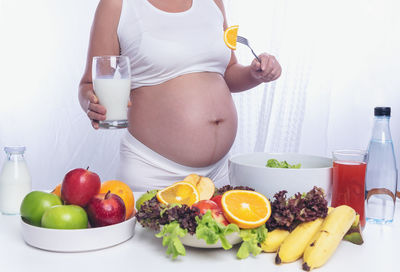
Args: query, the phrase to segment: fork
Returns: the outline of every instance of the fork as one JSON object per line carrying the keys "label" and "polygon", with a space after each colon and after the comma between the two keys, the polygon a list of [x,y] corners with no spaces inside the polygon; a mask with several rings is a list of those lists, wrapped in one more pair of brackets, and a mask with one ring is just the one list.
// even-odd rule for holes
{"label": "fork", "polygon": [[245,45],[249,47],[252,53],[259,62],[261,63],[261,61],[250,46],[248,40],[244,37],[238,35],[237,38],[237,42],[238,42]]}

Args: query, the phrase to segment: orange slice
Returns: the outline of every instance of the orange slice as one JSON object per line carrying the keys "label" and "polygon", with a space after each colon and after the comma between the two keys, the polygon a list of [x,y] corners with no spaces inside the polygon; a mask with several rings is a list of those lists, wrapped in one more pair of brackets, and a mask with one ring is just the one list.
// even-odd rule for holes
{"label": "orange slice", "polygon": [[260,226],[266,222],[269,218],[271,214],[271,208],[269,200],[265,196],[260,193],[252,191],[242,190],[232,190],[224,193],[221,199],[221,202],[224,214],[227,220],[231,223],[237,224],[240,228],[245,229],[256,228]]}
{"label": "orange slice", "polygon": [[125,183],[121,181],[117,180],[110,180],[103,182],[101,185],[100,192],[98,193],[106,193],[109,191],[114,194],[118,195],[123,201],[125,205],[126,209],[126,215],[125,219],[129,219],[133,214],[134,216],[135,211],[134,207],[135,203],[134,195],[132,191],[129,186]]}
{"label": "orange slice", "polygon": [[235,26],[228,27],[224,32],[224,41],[225,43],[230,49],[235,50],[236,50],[237,38],[238,30],[239,26],[237,25],[233,25]]}
{"label": "orange slice", "polygon": [[185,204],[190,206],[200,200],[199,194],[195,186],[188,182],[180,181],[182,182],[177,182],[159,191],[156,195],[158,201],[164,204]]}
{"label": "orange slice", "polygon": [[200,199],[201,200],[210,200],[213,195],[215,191],[215,186],[213,182],[210,178],[202,176],[200,176],[196,174],[191,174],[184,178],[184,182],[188,182],[195,186],[199,193]]}

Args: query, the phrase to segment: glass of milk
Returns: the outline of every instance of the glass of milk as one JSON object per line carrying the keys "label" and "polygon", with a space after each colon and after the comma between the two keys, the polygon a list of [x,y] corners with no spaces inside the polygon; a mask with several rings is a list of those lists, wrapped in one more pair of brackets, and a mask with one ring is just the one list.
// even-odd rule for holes
{"label": "glass of milk", "polygon": [[127,117],[128,103],[129,101],[131,77],[130,62],[128,56],[94,56],[92,64],[92,76],[94,91],[99,100],[99,103],[106,108],[106,120],[98,122],[100,127],[109,129],[114,128],[126,128],[128,124]]}
{"label": "glass of milk", "polygon": [[31,190],[31,178],[28,169],[27,165],[24,158],[25,147],[5,147],[4,149],[6,153],[7,158],[0,173],[0,209],[1,213],[6,214],[19,214],[20,208],[21,203],[23,199]]}

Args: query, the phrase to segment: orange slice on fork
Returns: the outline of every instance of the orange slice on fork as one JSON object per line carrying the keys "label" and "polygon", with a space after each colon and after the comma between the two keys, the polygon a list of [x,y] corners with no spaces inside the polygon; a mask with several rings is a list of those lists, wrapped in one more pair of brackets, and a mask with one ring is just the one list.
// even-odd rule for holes
{"label": "orange slice on fork", "polygon": [[237,40],[238,30],[239,26],[237,25],[233,25],[235,26],[228,27],[224,32],[224,41],[225,43],[230,49],[235,50],[236,50]]}

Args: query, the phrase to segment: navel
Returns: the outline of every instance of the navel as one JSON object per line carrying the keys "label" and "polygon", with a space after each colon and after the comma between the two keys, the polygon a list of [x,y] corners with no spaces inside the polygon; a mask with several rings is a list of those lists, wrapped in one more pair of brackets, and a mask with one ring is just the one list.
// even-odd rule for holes
{"label": "navel", "polygon": [[219,125],[223,123],[221,122],[225,121],[221,118],[219,118],[217,119],[213,120],[210,122],[218,126]]}

